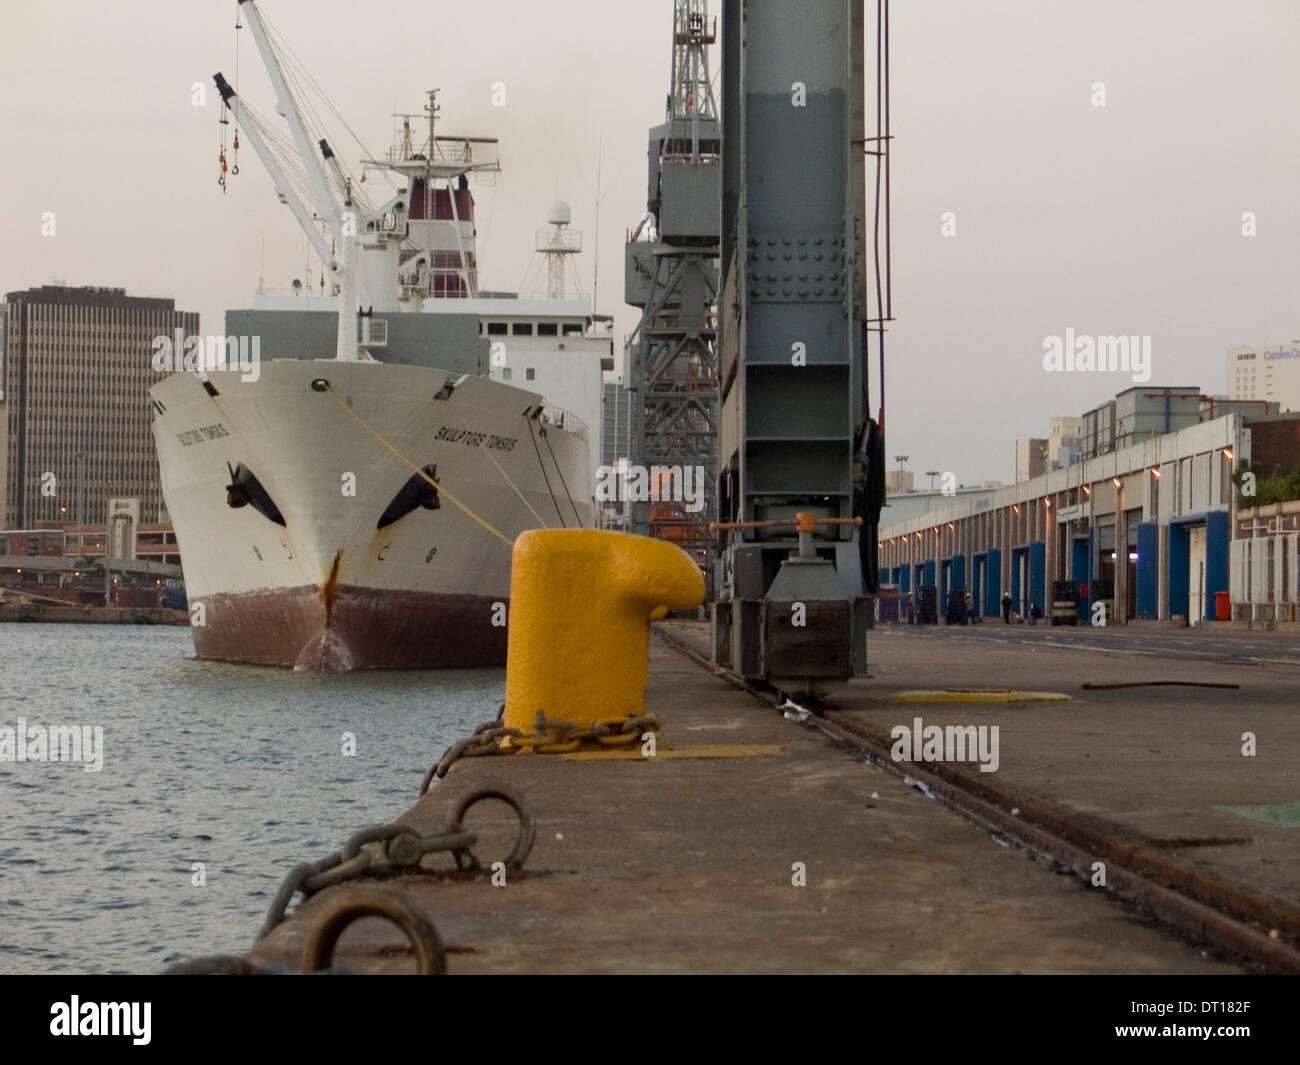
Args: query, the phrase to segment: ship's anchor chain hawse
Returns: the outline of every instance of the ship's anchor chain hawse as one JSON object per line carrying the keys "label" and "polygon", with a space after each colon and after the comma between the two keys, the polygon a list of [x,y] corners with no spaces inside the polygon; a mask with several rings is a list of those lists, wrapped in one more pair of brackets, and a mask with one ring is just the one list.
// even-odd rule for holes
{"label": "ship's anchor chain hawse", "polygon": [[[397,925],[406,936],[416,960],[419,975],[441,975],[446,973],[446,952],[435,925],[426,912],[401,892],[377,885],[355,885],[333,896],[318,914],[305,940],[298,971],[305,974],[356,974],[351,966],[333,964],[334,954],[342,933],[356,921],[366,917],[379,917]],[[291,967],[275,962],[255,962],[241,955],[215,955],[182,962],[167,969],[164,975],[282,975],[295,973]]]}
{"label": "ship's anchor chain hawse", "polygon": [[566,722],[548,720],[541,710],[535,716],[532,733],[504,726],[502,718],[479,725],[470,736],[454,743],[428,771],[422,781],[420,795],[425,795],[435,780],[441,780],[456,761],[465,757],[538,753],[567,753],[577,750],[584,744],[611,747],[631,745],[652,733],[656,741],[660,739],[664,720],[654,713],[632,714],[623,718],[581,726]]}
{"label": "ship's anchor chain hawse", "polygon": [[356,420],[396,457],[416,474],[421,477],[437,491],[488,532],[509,546],[513,548],[514,541],[492,525],[455,496],[396,447],[377,430],[342,397],[325,378],[312,379],[311,387],[314,391],[328,393]]}
{"label": "ship's anchor chain hawse", "polygon": [[[511,806],[520,824],[514,847],[502,862],[509,873],[521,870],[536,838],[533,813],[520,792],[503,784],[488,784],[465,792],[452,805],[445,816],[444,831],[423,835],[400,823],[363,828],[348,839],[342,849],[318,861],[300,863],[286,877],[273,900],[258,938],[263,938],[285,919],[285,912],[293,897],[301,891],[305,900],[325,889],[350,880],[399,876],[417,872],[424,857],[437,852],[451,852],[458,870],[480,872],[484,868],[471,849],[477,841],[476,833],[464,829],[463,820],[468,810],[481,801],[497,799]],[[380,845],[375,851],[363,849],[368,843]]]}

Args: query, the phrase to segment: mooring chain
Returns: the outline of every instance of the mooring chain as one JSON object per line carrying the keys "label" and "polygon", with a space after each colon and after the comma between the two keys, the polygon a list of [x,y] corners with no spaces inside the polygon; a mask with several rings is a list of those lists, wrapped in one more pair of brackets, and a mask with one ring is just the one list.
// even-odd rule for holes
{"label": "mooring chain", "polygon": [[[266,920],[257,937],[262,938],[284,920],[286,910],[296,894],[301,891],[305,900],[324,889],[350,880],[399,876],[416,870],[426,855],[450,851],[459,870],[479,871],[483,867],[470,848],[477,842],[476,834],[463,828],[463,817],[471,807],[484,800],[498,799],[510,805],[519,821],[519,832],[514,849],[504,861],[507,871],[515,872],[521,869],[532,847],[535,831],[532,812],[519,792],[503,785],[486,785],[467,792],[456,801],[448,812],[443,830],[425,836],[400,823],[364,828],[349,838],[342,849],[317,861],[300,863],[285,878],[271,903]],[[362,848],[375,843],[380,844],[377,852]]]}
{"label": "mooring chain", "polygon": [[512,749],[501,747],[500,740],[507,736],[523,736],[522,730],[504,727],[501,719],[480,724],[470,736],[453,743],[426,773],[421,784],[420,795],[425,795],[435,778],[440,779],[445,776],[451,765],[460,758],[511,753]]}
{"label": "mooring chain", "polygon": [[[532,733],[505,726],[501,718],[479,725],[470,736],[454,743],[426,773],[421,784],[420,795],[426,794],[433,782],[445,777],[451,766],[461,758],[480,756],[531,753],[566,753],[576,750],[586,742],[606,747],[630,745],[651,732],[657,739],[663,727],[662,718],[653,713],[636,714],[591,725],[578,726],[572,723],[547,719],[542,711],[538,711],[534,719]],[[509,744],[501,743],[508,737]]]}

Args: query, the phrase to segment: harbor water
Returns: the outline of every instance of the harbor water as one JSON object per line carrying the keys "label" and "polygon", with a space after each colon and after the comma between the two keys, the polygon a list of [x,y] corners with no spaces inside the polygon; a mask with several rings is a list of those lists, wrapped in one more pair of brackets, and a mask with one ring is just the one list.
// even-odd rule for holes
{"label": "harbor water", "polygon": [[211,953],[244,953],[251,944],[280,880],[298,861],[322,858],[362,826],[389,821],[416,798],[423,773],[449,743],[495,715],[504,693],[504,671],[370,672],[330,675],[198,661],[185,627],[10,624],[0,626],[0,728],[102,727],[102,768],[95,770],[88,743],[81,762],[43,760],[39,747],[25,760],[0,760],[0,973],[153,973],[176,961]]}

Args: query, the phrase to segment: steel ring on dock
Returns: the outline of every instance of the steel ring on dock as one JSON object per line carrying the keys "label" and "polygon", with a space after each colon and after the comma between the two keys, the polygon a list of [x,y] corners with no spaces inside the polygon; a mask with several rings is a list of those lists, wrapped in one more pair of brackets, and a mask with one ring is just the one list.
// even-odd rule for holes
{"label": "steel ring on dock", "polygon": [[[506,803],[514,810],[519,822],[519,832],[514,847],[504,861],[507,870],[513,872],[520,871],[532,848],[535,837],[535,826],[532,811],[519,791],[504,784],[490,784],[469,790],[456,799],[446,816],[444,825],[449,833],[459,833],[464,831],[463,818],[470,808],[482,801],[496,799]],[[454,851],[458,868],[480,869],[481,865],[470,850]],[[462,855],[468,856],[469,864],[462,864]]]}
{"label": "steel ring on dock", "polygon": [[374,886],[351,889],[328,901],[308,935],[303,950],[300,968],[306,974],[331,968],[337,944],[344,931],[356,921],[365,917],[381,917],[401,928],[413,948],[417,963],[417,972],[422,975],[441,975],[446,973],[446,958],[444,946],[431,919],[404,894]]}

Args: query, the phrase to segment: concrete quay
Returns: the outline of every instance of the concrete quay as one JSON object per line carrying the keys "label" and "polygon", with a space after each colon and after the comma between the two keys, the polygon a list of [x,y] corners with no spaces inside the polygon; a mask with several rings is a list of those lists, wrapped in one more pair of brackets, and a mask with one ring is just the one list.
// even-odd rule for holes
{"label": "concrete quay", "polygon": [[[523,871],[498,888],[486,876],[451,873],[449,855],[426,857],[422,873],[386,881],[429,912],[447,949],[449,973],[1227,973],[1256,967],[1163,926],[1133,907],[982,829],[813,728],[783,716],[655,637],[651,643],[648,709],[666,718],[657,757],[609,761],[533,755],[464,759],[406,813],[374,811],[374,822],[396,819],[421,833],[434,832],[457,793],[495,781],[522,791],[536,815],[537,841]],[[1134,645],[1120,633],[1017,627],[915,628],[878,628],[871,636],[872,679],[853,682],[835,701],[834,716],[883,735],[920,717],[927,723],[999,726],[999,767],[992,775],[961,768],[1070,811],[1167,857],[1276,901],[1285,918],[1300,886],[1295,814],[1300,731],[1293,695],[1300,657],[1282,637],[1153,633]],[[335,961],[368,972],[411,972],[413,957],[398,928],[368,917],[345,931]],[[347,884],[314,895],[252,950],[250,959],[295,965],[315,915]],[[1066,702],[894,702],[895,696],[920,688],[1012,688],[1064,692]],[[514,825],[503,805],[484,803],[468,816],[484,866],[509,850]],[[1082,684],[1132,681],[1238,683],[1242,687],[1082,690]],[[705,648],[705,625],[678,621],[668,634]],[[422,771],[440,752],[428,751],[411,761],[413,795]],[[1256,735],[1255,755],[1242,756],[1242,732]]]}

